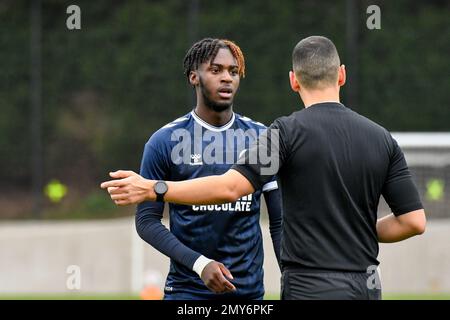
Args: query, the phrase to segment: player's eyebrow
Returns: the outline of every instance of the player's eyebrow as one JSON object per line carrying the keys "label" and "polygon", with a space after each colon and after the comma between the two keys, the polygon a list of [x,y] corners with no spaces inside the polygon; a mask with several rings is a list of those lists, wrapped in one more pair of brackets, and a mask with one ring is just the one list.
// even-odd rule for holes
{"label": "player's eyebrow", "polygon": [[[218,68],[222,68],[226,67],[225,65],[217,63],[210,63],[210,67],[215,66],[220,67]],[[238,68],[239,66],[235,64],[232,64],[227,67],[229,68]]]}

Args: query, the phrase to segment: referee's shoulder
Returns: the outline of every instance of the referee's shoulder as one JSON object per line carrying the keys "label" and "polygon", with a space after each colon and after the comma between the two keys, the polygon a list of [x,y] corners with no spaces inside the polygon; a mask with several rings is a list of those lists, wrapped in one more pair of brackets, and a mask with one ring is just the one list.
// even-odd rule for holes
{"label": "referee's shoulder", "polygon": [[357,120],[361,123],[360,127],[363,128],[367,135],[371,136],[374,139],[378,139],[379,142],[387,146],[392,151],[396,143],[389,130],[380,124],[373,120],[353,110],[349,109],[354,115]]}
{"label": "referee's shoulder", "polygon": [[281,128],[286,127],[291,127],[294,125],[298,125],[298,120],[302,118],[305,109],[304,109],[293,112],[289,115],[282,116],[275,119],[271,125],[271,127]]}
{"label": "referee's shoulder", "polygon": [[369,129],[371,129],[380,133],[381,134],[386,135],[390,135],[389,131],[384,127],[380,124],[373,120],[357,112],[350,109],[349,110],[356,116],[359,121],[363,122],[365,126]]}

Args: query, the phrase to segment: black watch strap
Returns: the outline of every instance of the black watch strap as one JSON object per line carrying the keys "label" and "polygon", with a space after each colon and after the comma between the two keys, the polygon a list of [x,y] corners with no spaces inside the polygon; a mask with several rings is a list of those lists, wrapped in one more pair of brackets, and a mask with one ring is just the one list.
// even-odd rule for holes
{"label": "black watch strap", "polygon": [[156,193],[156,201],[159,202],[164,202],[164,194],[162,194]]}
{"label": "black watch strap", "polygon": [[168,189],[168,187],[165,181],[159,180],[161,181],[157,181],[154,185],[153,188],[156,195],[156,201],[159,202],[164,202],[164,196]]}

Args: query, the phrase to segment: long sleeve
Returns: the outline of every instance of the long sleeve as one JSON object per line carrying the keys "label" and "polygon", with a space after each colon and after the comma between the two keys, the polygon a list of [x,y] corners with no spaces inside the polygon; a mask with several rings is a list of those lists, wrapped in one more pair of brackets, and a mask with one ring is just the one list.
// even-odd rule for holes
{"label": "long sleeve", "polygon": [[[137,206],[135,221],[137,231],[140,237],[149,244],[162,253],[175,261],[182,264],[191,270],[195,262],[201,254],[194,251],[182,243],[162,224],[161,220],[163,216],[164,203],[152,202],[143,202]],[[164,142],[159,139],[154,135],[145,146],[141,164],[140,175],[147,179],[158,180],[164,180],[168,178],[168,174],[170,167],[170,158],[166,155]]]}
{"label": "long sleeve", "polygon": [[280,266],[280,253],[281,239],[282,217],[282,209],[281,194],[279,188],[271,191],[264,193],[266,203],[269,217],[269,229],[271,236],[272,241],[274,250],[279,266]]}

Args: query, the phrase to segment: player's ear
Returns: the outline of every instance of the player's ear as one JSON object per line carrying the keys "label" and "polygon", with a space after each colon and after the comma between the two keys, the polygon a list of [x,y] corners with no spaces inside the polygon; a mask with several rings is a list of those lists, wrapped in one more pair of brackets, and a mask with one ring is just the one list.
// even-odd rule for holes
{"label": "player's ear", "polygon": [[195,71],[191,71],[189,75],[189,81],[191,85],[195,86],[199,84],[199,77],[197,72]]}
{"label": "player's ear", "polygon": [[294,72],[292,71],[289,72],[289,77],[291,89],[295,92],[298,92],[300,90],[300,86],[299,82],[298,82]]}
{"label": "player's ear", "polygon": [[339,68],[338,73],[338,84],[339,86],[343,86],[345,84],[346,80],[346,74],[345,65],[341,65]]}

